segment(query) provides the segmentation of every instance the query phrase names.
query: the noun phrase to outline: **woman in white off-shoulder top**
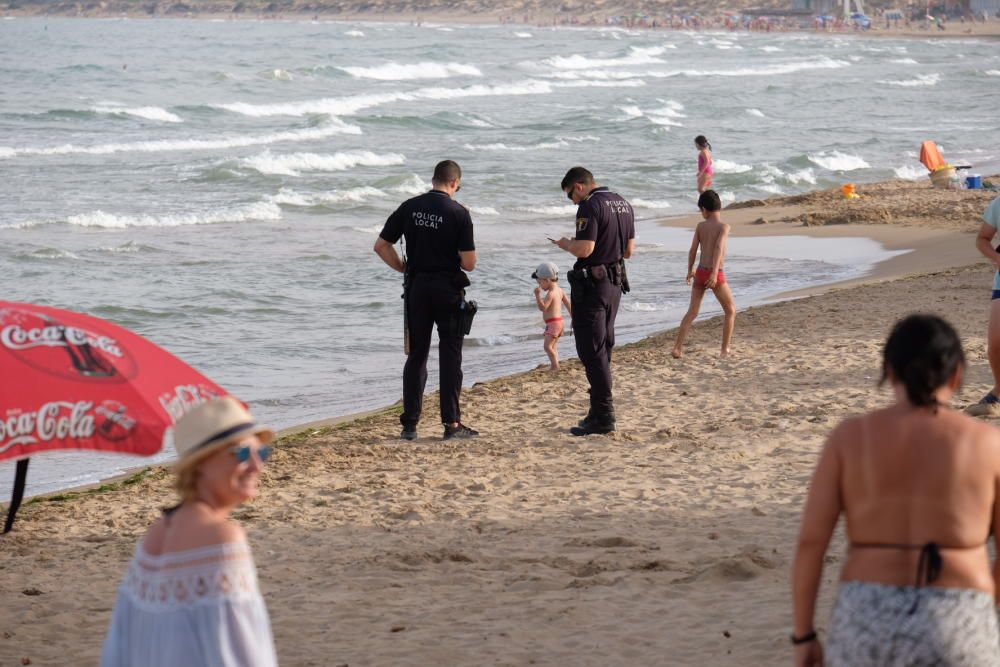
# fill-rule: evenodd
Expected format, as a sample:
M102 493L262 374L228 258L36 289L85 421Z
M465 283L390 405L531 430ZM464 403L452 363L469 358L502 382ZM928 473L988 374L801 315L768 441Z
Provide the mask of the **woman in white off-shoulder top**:
M225 396L197 406L178 421L175 432L177 486L183 501L154 523L138 546L120 588L118 598L102 656L101 667L276 667L277 663L268 614L258 587L256 568L243 529L229 517L235 508L258 493L258 480L275 432L259 424L237 400Z

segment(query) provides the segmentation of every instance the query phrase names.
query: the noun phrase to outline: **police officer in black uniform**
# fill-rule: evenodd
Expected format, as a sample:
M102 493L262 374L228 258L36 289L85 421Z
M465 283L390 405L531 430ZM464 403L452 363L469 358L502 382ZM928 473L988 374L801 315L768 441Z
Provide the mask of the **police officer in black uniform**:
M629 291L624 259L632 256L635 243L633 208L623 197L597 184L591 172L579 166L568 171L561 184L562 190L573 203L578 204L575 239L561 238L553 243L577 258L574 268L567 274L571 288L572 322L577 353L584 366L590 387L590 409L586 417L570 431L574 435L603 434L617 430L612 395L611 357L614 344L614 324L622 294Z
M439 345L441 414L445 439L474 437L477 432L461 423L459 402L463 375L461 367L464 336L461 317L465 303L464 288L470 284L465 271L473 271L477 260L473 235L473 224L468 210L452 198L461 188L461 169L455 161L445 160L436 165L430 191L406 201L388 218L373 249L386 264L405 275L404 302L409 348L403 374L404 411L400 418L402 429L401 437L408 440L416 439L427 375L426 367L434 324L438 327ZM400 258L394 246L401 236L405 239L406 261Z

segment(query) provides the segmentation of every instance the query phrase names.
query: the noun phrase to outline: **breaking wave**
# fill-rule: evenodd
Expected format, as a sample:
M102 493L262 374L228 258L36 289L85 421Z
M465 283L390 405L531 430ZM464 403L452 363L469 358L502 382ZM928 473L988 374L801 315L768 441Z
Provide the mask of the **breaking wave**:
M341 134L362 134L359 127L331 119L330 123L320 127L258 135L247 135L216 139L165 140L102 144L87 146L68 144L57 146L16 148L0 146L0 158L10 158L25 155L55 155L80 154L101 155L125 152L138 152L147 153L179 151L216 150L246 147L286 142L313 141Z
M379 154L368 151L357 151L355 152L338 152L333 154L298 153L283 155L275 155L269 152L241 160L241 164L263 174L274 175L299 176L304 171L342 171L359 166L391 166L403 164L406 157L397 153Z
M905 87L917 87L934 86L938 84L941 78L941 74L937 73L930 73L932 74L920 75L913 79L901 80L881 80L877 83L894 86Z
M130 108L109 106L98 106L91 109L96 113L114 115L124 115L162 122L179 123L183 122L182 118L166 110L159 107L149 106Z
M809 154L808 159L815 164L830 171L850 171L870 168L870 166L864 159L859 156L851 155L836 151L830 151L817 154Z
M135 227L171 227L208 224L254 221L275 221L281 219L281 210L276 204L268 202L257 203L205 212L172 214L160 216L144 215L119 215L99 210L87 213L70 216L64 221L57 221L75 226L116 229ZM23 223L20 227L27 227L53 223L53 221Z
M482 72L476 66L456 63L448 63L444 64L429 62L425 62L414 64L402 64L390 62L385 64L371 67L340 67L339 69L357 78L371 79L385 81L393 81L448 78L455 76L482 76Z
M351 115L361 110L399 101L442 100L475 97L531 95L553 93L553 84L539 81L524 81L526 82L492 85L479 84L462 88L424 88L409 92L399 92L375 94L366 94L337 98L327 98L286 103L264 104L237 103L213 105L213 107L252 117L285 116L301 116L313 114L329 114L334 116Z

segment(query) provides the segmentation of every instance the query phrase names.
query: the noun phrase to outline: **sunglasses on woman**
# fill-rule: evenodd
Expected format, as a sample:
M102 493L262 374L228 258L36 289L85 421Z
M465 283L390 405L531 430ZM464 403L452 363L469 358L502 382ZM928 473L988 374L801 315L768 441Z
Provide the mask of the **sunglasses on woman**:
M230 451L234 456L239 464L247 463L250 459L255 450L258 457L262 463L267 461L271 455L272 449L270 446L262 446L256 449L250 445L238 445L231 448Z

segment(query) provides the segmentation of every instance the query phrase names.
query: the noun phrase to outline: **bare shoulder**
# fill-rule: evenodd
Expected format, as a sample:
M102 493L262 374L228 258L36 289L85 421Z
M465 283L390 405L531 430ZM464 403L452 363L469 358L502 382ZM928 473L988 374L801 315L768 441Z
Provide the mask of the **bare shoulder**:
M166 536L167 523L165 517L160 516L150 527L142 541L143 548L146 553L155 555L162 552Z
M210 538L212 543L233 543L246 541L246 533L242 526L235 521L230 520L209 524L204 534L206 538Z
M827 439L827 447L835 449L839 451L850 445L850 443L858 441L860 432L864 425L865 421L873 417L870 415L854 415L843 419L830 433Z
M993 454L1000 458L1000 429L989 423L960 412L953 412L950 417L957 421L961 428L965 429L978 446L984 446L989 448Z

